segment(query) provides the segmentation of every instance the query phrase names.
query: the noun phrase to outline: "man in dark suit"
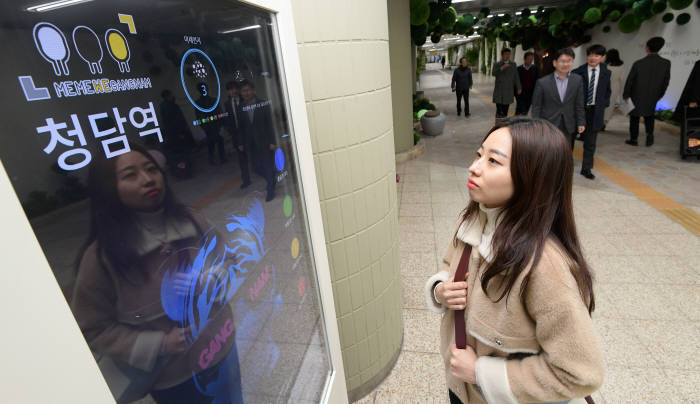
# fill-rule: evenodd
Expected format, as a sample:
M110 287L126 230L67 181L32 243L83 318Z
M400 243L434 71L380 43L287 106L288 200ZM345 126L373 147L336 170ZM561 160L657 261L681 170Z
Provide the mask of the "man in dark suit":
M584 148L581 175L592 180L596 177L591 171L593 168L597 134L604 124L604 116L605 108L609 106L611 92L610 81L611 73L601 61L605 55L606 49L601 45L597 44L590 46L587 50L587 63L577 68L573 72L581 76L584 82L585 94L585 103L586 129L582 136L584 141Z
M570 143L573 151L575 136L575 132L583 133L585 129L584 90L582 77L571 72L575 55L572 49L566 48L556 52L553 62L554 72L539 79L536 83L532 100L532 117L546 119L559 128Z
M653 145L654 139L654 115L656 104L664 95L669 83L671 62L659 56L658 52L665 45L665 40L660 37L653 37L647 41L646 48L647 56L635 62L631 68L624 87L623 96L625 103L631 98L635 108L630 114L630 139L625 141L627 145L638 146L639 123L640 117L644 117L646 133L646 147Z
M271 201L275 196L275 188L274 153L276 149L275 135L273 131L271 110L269 101L257 99L255 88L252 82L245 80L240 83L241 95L243 100L240 111L240 128L243 134L243 144L238 148L252 158L255 171L265 178L267 185L266 201Z
M529 111L532 101L532 97L534 90L535 84L539 77L539 68L533 63L534 59L534 53L529 51L524 54L524 64L518 67L518 73L522 88L522 93L516 96L516 115L527 115Z
M463 56L460 60L460 67L454 70L451 85L452 92L456 92L457 100L457 115L460 115L461 111L461 98L464 97L465 109L465 117L470 117L469 98L469 90L472 88L473 82L471 69L467 65L467 58Z
M240 110L242 102L240 95L240 89L238 83L231 81L226 84L226 89L228 94L228 98L224 105L225 110L228 114L224 121L224 125L231 138L238 157L242 180L241 189L248 187L251 183L249 168L247 151L245 151L245 141L243 132L241 128L241 121L242 115Z

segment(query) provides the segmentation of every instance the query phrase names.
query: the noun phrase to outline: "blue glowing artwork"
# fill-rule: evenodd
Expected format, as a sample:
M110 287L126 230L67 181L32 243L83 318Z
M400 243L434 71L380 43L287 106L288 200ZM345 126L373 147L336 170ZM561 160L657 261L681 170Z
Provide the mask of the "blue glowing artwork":
M239 359L236 344L231 342L234 331L230 315L223 308L230 306L240 321L236 333L246 333L263 325L265 314L269 314L269 305L260 305L256 308L249 305L248 298L253 302L266 285L271 285L268 298L273 302L273 312L278 311L282 303L282 295L276 291L276 272L273 265L265 265L248 293L238 293L253 268L265 256L265 216L261 201L255 198L245 215L229 214L226 219L227 236L206 235L192 262L181 262L178 267L167 269L161 284L161 303L168 317L177 322L184 328L189 327L190 333L186 335L187 346L197 346L198 367L193 372L194 381L200 392L213 398L213 403L242 403ZM272 372L279 355L279 348L272 342L263 354L271 360L265 363L265 374ZM219 353L227 355L217 364L215 373L206 371ZM197 341L201 335L205 341L200 355L202 341ZM231 344L229 352L222 350ZM212 337L211 328L216 332ZM205 331L209 325L211 330Z

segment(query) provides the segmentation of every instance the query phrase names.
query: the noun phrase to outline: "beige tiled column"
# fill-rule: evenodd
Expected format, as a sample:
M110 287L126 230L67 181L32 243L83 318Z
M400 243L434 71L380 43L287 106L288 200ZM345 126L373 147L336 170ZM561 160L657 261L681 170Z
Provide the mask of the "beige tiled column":
M396 195L392 101L389 60L387 2L374 0L342 1L312 0L294 0L293 9L322 212L348 388L351 400L362 396L378 384L391 369L399 353L403 334L401 310L401 285L399 277L397 200Z

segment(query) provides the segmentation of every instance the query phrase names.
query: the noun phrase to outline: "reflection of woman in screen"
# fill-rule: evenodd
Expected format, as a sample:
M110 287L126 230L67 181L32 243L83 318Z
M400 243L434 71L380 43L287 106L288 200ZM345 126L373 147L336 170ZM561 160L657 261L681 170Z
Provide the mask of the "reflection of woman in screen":
M161 168L148 151L137 145L131 144L132 151L111 159L96 161L91 169L89 180L91 195L91 227L89 236L80 254L79 270L72 302L73 310L89 346L100 358L100 366L113 393L120 403L135 400L150 392L157 403L209 403L224 390L229 395L240 396L240 377L235 346L231 309L218 288L212 292L211 279L225 282L223 241L215 232L205 233L208 226L205 220L176 201ZM206 300L208 306L192 306ZM206 255L201 240L206 240Z

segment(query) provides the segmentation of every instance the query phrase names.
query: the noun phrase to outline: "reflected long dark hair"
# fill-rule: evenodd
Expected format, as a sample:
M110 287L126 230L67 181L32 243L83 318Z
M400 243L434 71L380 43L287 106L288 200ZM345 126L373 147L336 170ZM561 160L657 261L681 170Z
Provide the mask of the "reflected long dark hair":
M117 190L116 160L120 157L108 159L101 153L92 164L88 176L88 188L90 196L90 229L87 239L79 251L76 261L77 269L86 250L93 242L97 241L97 256L101 266L106 267L105 259L121 274L128 280L128 271L134 267L139 257L133 246L140 238L140 232L137 225L135 212L121 202ZM189 211L184 205L177 201L169 186L167 176L163 169L145 147L135 142L129 142L131 151L140 153L153 163L163 175L164 187L164 198L162 204L165 216L169 217L192 221L200 234L201 232Z
M536 268L548 239L555 240L570 261L570 270L577 282L582 299L588 306L589 313L593 312L595 306L592 275L582 253L574 219L572 193L573 160L569 144L564 135L553 125L545 120L525 118L511 118L499 122L489 131L484 140L497 129L508 128L512 138L511 164L510 168L514 189L513 195L504 206L500 214L500 223L496 229L492 241L493 259L481 276L481 287L486 293L489 282L499 275L504 276L497 288L502 291L496 302L509 295L519 275L529 268ZM475 219L479 213L479 204L472 200L462 213L462 222ZM519 293L524 303L526 287L532 271L524 277Z

